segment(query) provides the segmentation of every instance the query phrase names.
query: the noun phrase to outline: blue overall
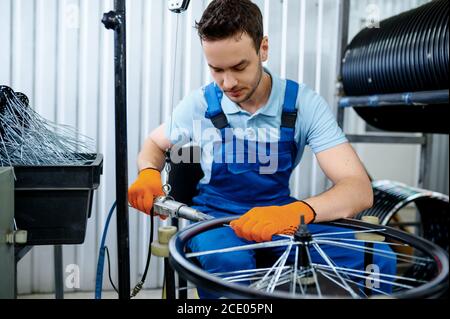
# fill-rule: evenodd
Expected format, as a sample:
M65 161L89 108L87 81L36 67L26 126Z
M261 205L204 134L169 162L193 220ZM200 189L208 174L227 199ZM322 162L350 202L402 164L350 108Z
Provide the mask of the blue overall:
M198 184L199 195L193 199L194 208L217 218L243 215L254 207L279 206L290 204L298 200L290 196L289 182L297 153L297 146L295 140L295 127L298 111L296 106L299 87L297 83L287 80L279 142L275 147L269 143L250 143L247 139L241 141L233 134L229 139L230 126L221 106L223 92L213 83L205 88L205 96L208 106L206 116L221 133L222 141L215 143L211 179L208 184ZM202 256L197 259L202 267L210 273L226 272L259 267L274 261L287 247L282 247L263 251L259 250L251 250ZM249 244L250 242L237 236L231 228L225 227L205 232L193 238L189 244L190 250L194 252L225 248ZM339 267L364 270L364 253L354 250L325 245L320 245L326 253ZM381 273L393 275L396 271L396 260L376 256L374 262L380 269ZM268 165L259 161L261 151L279 162L277 168L272 174L261 174L261 169ZM320 225L308 225L312 235L349 231L335 227ZM313 263L326 264L315 249L309 249ZM215 298L219 297L199 288L200 298ZM376 244L375 248L391 252L389 246ZM379 289L389 292L390 285L381 284ZM338 238L355 239L353 234L342 235ZM290 258L291 263L295 257L293 248ZM238 142L245 146L236 151ZM273 240L280 240L275 235ZM275 149L276 153L270 154Z

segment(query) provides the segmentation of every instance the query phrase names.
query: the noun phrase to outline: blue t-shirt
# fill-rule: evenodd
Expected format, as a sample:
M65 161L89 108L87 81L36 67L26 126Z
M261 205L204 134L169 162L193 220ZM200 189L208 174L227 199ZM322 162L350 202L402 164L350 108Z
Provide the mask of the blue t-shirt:
M175 109L172 116L165 124L166 128L165 135L171 142L179 147L189 143L200 146L202 150L200 162L205 176L200 182L206 184L210 182L213 158L213 150L212 143L220 141L221 137L219 132L213 125L210 119L205 118L207 104L204 94L204 87L194 91L183 99ZM298 117L296 124L295 141L298 147L298 151L295 166L299 164L304 152L305 146L309 146L315 154L348 142L342 130L338 125L329 105L320 95L304 84L301 83L297 100ZM282 110L285 94L286 80L279 78L266 70L272 77L273 84L271 94L267 104L253 115L242 109L224 94L222 101L222 108L234 133L238 137L261 142L273 142L279 140ZM259 134L261 129L265 129L263 134Z

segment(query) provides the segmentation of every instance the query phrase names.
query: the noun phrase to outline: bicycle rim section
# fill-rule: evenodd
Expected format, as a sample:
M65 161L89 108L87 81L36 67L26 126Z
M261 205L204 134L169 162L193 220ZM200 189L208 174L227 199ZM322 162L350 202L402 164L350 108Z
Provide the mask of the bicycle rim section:
M170 255L170 263L180 275L197 286L221 297L230 298L315 298L438 298L448 291L448 255L444 250L430 242L410 234L389 227L369 224L356 220L344 220L316 225L302 225L293 236L281 235L271 242L261 243L251 243L242 246L219 248L214 250L190 252L187 248L190 240L200 234L221 227L226 227L235 218L225 218L195 224L178 233L169 243ZM201 256L219 257L226 258L227 254L252 249L259 256L270 256L262 263L257 263L256 267L248 267L233 271L209 272L203 269L198 261Z

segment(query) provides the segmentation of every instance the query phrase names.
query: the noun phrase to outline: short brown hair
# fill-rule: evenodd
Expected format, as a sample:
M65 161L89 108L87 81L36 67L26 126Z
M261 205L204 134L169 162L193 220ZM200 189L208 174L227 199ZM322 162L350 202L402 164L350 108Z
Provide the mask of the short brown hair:
M249 0L213 0L204 12L200 22L196 22L196 27L201 40L208 40L212 41L225 39L234 36L239 36L246 32L252 38L257 52L259 51L263 38L263 19L262 14L258 6Z

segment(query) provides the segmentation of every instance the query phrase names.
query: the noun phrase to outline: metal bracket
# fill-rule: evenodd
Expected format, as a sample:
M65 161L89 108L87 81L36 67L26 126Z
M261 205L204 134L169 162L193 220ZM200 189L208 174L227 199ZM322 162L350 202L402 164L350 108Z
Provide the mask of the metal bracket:
M190 0L169 0L168 6L169 10L176 13L180 13L185 11L188 9L190 2Z

